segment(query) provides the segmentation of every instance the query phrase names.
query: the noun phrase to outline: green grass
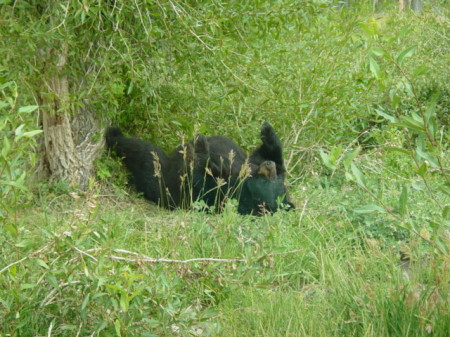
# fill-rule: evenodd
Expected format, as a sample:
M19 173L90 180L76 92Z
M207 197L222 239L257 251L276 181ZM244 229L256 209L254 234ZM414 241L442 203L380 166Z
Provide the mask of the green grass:
M293 191L299 210L260 218L240 216L231 207L224 214L216 215L194 212L162 210L139 199L92 193L80 196L65 194L44 196L18 215L18 235L14 236L2 227L0 267L15 263L0 274L0 325L2 336L70 335L125 336L372 336L445 336L450 328L448 259L441 255L429 254L425 245L416 238L403 242L414 262L406 268L400 261L398 247L391 242L367 237L363 225L355 224L350 215L335 206L348 199L348 192L305 185L306 189ZM235 261L147 262L144 257L184 260L195 258L231 259ZM356 189L351 200L355 203L363 196Z
M446 4L436 1L427 5L423 13L399 13L393 6L376 12L364 5L338 10L322 1L280 1L147 2L122 2L120 11L97 1L71 1L69 7L50 6L44 17L23 7L25 2L7 4L1 18L6 22L0 52L0 81L10 83L2 88L3 112L0 184L0 254L0 337L17 336L418 336L447 337L450 330L449 193L444 181L448 178L448 122L449 78ZM75 107L88 89L94 104L92 108L134 135L149 139L168 149L180 142L180 134L226 134L249 151L256 145L262 120L272 122L283 140L292 194L298 210L264 217L240 217L231 203L223 214L215 215L192 211L166 211L124 192L121 187L107 188L111 181L119 185L125 180L117 161L101 159L97 166L97 180L86 194L77 194L63 184L42 187L28 194L25 163L34 163L33 142L21 134L37 126L36 93L41 92L42 62L36 62L36 48L52 50L58 40L70 41L72 83L88 83L87 88L71 85ZM413 128L384 120L375 109L402 120L428 107L434 92L442 92L436 103L436 111L427 117L439 121L436 134L422 131L418 116ZM417 47L411 56L397 58L412 45ZM347 159L361 145L352 167ZM64 16L64 22L49 26L49 21ZM442 169L434 163L438 157L443 161ZM362 191L366 187L379 202ZM418 90L415 98L410 85Z

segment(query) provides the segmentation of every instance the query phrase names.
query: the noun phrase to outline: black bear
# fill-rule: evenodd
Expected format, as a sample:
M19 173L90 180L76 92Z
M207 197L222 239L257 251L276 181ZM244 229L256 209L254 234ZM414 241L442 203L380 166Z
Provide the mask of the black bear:
M238 200L238 213L243 214L251 214L258 215L277 211L280 202L285 204L287 209L295 207L289 200L284 182L285 178L285 170L282 154L281 142L270 124L266 123L262 127L261 134L262 144L248 157L242 149L229 138L222 136L206 137L200 134L193 141L179 146L171 155L167 155L159 148L148 142L134 138L125 137L119 128L113 127L109 128L106 133L106 144L109 149L113 149L122 160L130 173L130 180L143 195L147 199L167 208L184 207L189 207L192 201L202 200L208 205L220 210L226 198L234 198Z

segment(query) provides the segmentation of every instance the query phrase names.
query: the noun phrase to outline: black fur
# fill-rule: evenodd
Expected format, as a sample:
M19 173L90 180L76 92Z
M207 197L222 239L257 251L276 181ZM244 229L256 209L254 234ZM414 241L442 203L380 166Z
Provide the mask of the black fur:
M227 137L219 136L211 137L207 138L209 144L210 160L209 164L214 176L226 178L230 177L232 181L238 180L243 165L249 164L251 177L246 179L240 190L239 205L239 212L244 214L249 213L255 214L263 211L275 212L278 208L278 203L281 202L289 209L295 208L289 197L285 184L285 177L286 171L283 158L281 141L273 128L269 123L265 122L262 127L261 132L261 136L262 144L255 149L248 157L240 147ZM276 173L276 179L265 176L259 174L261 166L268 164L267 162L271 162L275 163ZM232 149L235 154L234 159L230 164L229 153ZM263 206L266 210L261 210Z
M270 124L264 123L261 133L261 138L263 142L248 158L244 151L229 138L222 136L206 137L199 134L196 139L183 146L179 146L169 157L159 148L150 143L134 138L124 137L119 128L113 127L109 128L106 133L106 143L108 148L115 150L116 154L123 159L124 163L131 175L131 182L136 186L137 190L143 193L145 198L167 208L184 207L189 207L193 200L202 200L208 205L220 210L226 198L234 198L238 200L238 212L242 214L260 214L277 211L279 202L283 202L288 209L295 207L289 200L284 182L285 174L281 143L278 137ZM246 166L250 167L251 177L244 174Z

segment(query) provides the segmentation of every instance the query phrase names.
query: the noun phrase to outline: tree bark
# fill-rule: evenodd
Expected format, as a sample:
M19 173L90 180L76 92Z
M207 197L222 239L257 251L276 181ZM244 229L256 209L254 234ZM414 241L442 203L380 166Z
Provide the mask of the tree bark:
M420 12L421 12L423 8L423 4L421 0L399 0L399 10L401 11L405 11L409 6L413 11Z
M421 0L411 0L411 6L412 10L416 11L417 12L421 12L423 8L423 4Z
M67 43L63 43L60 51L56 51L56 70L48 76L43 75L44 81L42 91L46 95L40 95L41 111L40 120L43 130L43 156L38 177L46 176L51 181L67 181L73 186L83 189L87 188L93 171L93 162L98 154L102 144L93 140L94 136L99 130L98 122L95 116L89 109L86 103L83 108L76 108L76 111L70 111L69 92L69 81L66 72L68 49Z

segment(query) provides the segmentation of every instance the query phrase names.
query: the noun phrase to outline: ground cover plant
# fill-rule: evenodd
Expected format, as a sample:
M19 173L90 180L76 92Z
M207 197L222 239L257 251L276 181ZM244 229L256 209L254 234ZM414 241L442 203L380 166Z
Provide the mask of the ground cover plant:
M349 2L345 8L332 1L111 1L0 1L0 210L0 336L447 336L450 329L450 245L449 222L450 208L448 106L450 89L448 58L449 4L444 1L426 1L422 13L399 12L395 3ZM225 133L251 154L263 120L273 124L283 143L288 189L297 210L258 217L239 215L236 202L229 201L220 215L200 212L204 205L195 202L191 209L168 211L146 202L127 184L119 163L104 153L85 152L85 162L97 157L94 170L85 180L48 178L56 159L69 164L71 156L49 158L50 128L72 122L73 142L61 142L80 152L102 142L102 125L119 125L124 131L170 149L199 133L211 136ZM98 132L85 132L84 126L98 124Z

